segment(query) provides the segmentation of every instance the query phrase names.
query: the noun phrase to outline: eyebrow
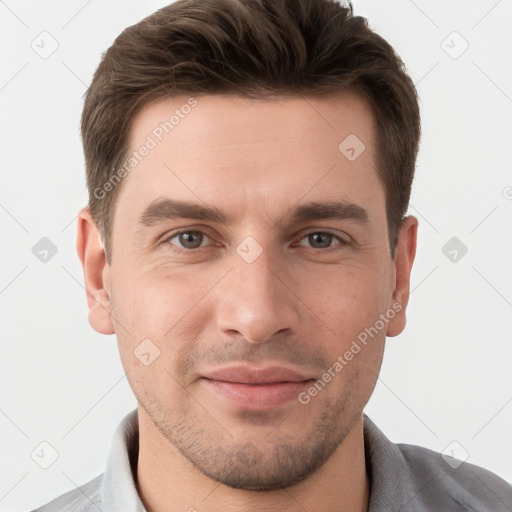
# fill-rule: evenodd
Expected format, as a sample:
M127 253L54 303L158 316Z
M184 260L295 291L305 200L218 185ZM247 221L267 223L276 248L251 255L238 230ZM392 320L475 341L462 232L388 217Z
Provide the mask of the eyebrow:
M157 198L146 207L139 218L139 224L143 227L151 227L165 220L185 218L207 221L225 224L232 224L237 216L226 213L213 206L199 204L191 202L181 201L168 198ZM327 202L312 202L301 204L295 207L277 222L280 223L285 219L292 222L302 222L316 220L351 220L365 224L368 220L368 214L366 210L358 205L341 201L329 201Z

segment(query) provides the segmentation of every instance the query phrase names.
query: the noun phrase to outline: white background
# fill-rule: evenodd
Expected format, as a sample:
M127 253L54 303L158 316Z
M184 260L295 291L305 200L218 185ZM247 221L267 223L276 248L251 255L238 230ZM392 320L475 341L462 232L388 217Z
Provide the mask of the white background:
M422 110L423 136L410 210L420 221L418 254L412 277L412 293L406 330L401 336L388 340L381 378L365 411L392 441L421 445L440 452L456 440L453 452L512 481L512 265L512 58L512 2L508 0L463 1L355 0L355 12L369 18L371 26L397 49L418 87ZM0 2L2 69L0 81L2 172L0 190L2 241L0 273L1 348L0 359L0 442L1 446L0 507L2 511L30 510L102 473L114 428L136 404L121 366L115 337L98 335L88 324L81 266L75 252L76 214L87 201L79 126L83 95L102 54L122 30L167 3L160 1L48 1ZM58 450L59 458L46 470L39 468L30 454L44 440ZM43 60L30 46L44 30L58 42L58 50ZM38 261L31 249L42 237L48 237L59 250L47 264ZM443 254L442 248L454 235L468 247L468 253L454 263ZM470 47L456 59L466 42Z

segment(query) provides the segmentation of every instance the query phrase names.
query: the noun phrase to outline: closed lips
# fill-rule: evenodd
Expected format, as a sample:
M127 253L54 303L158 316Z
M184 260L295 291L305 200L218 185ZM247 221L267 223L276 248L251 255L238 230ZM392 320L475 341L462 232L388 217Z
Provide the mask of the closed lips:
M305 375L293 369L282 367L268 367L261 369L242 367L238 366L210 371L204 374L202 378L219 381L245 384L256 385L260 385L293 382L302 382L313 379L315 377Z

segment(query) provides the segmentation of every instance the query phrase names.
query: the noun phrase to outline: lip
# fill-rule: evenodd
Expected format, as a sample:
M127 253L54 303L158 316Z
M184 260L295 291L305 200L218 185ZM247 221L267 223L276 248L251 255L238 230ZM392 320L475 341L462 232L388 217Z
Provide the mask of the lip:
M304 375L293 369L280 366L274 366L263 368L252 368L244 366L235 366L226 368L213 370L204 374L203 377L212 380L227 382L231 382L247 384L269 384L281 382L299 382L309 380L315 377Z
M311 384L314 378L306 376L295 370L283 367L270 367L259 369L238 366L211 371L206 373L201 379L206 387L214 396L230 406L239 409L258 411L270 410L284 405L297 398L301 391Z

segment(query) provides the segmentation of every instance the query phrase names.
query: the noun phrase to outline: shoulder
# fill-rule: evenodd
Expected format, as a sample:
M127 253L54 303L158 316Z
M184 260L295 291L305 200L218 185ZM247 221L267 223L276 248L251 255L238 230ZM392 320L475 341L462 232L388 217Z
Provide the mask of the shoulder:
M453 458L423 447L406 444L395 445L400 451L408 467L410 475L416 494L412 500L434 508L450 506L449 510L470 510L482 512L510 512L512 508L512 487L508 482L491 472L481 467Z
M83 485L64 494L54 499L45 505L36 509L31 512L96 512L101 509L101 492L104 474L101 474Z

